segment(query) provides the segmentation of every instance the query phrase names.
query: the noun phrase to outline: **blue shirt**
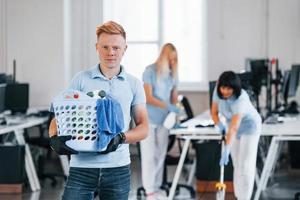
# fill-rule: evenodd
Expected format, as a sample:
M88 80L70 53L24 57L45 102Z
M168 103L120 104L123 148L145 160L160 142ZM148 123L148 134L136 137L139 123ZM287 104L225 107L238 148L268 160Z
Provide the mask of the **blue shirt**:
M143 74L143 82L152 86L152 95L156 98L166 103L170 103L171 101L171 92L178 84L178 79L172 77L171 73L166 74L158 77L157 74L156 69L156 65L154 64L150 64L152 65L147 66ZM151 124L160 125L162 125L164 120L168 114L168 110L149 104L147 104L147 108L149 120Z
M233 115L239 114L243 115L237 132L237 137L239 137L243 134L251 134L260 133L261 123L262 125L262 120L259 114L255 108L252 104L246 91L242 89L241 94L238 98L232 97L228 99L220 99L217 93L216 89L215 88L213 95L213 101L217 103L218 105L218 111L226 118L228 125L231 121L231 119Z
M114 99L117 99L121 106L123 112L124 122L124 128L123 132L125 132L129 129L129 125L131 118L131 110L134 106L139 105L145 105L146 102L144 90L141 81L129 74L125 72L123 67L121 67L121 72L117 75L110 79L106 78L99 70L99 63L97 65L87 70L82 71L75 75L71 81L68 89L73 89L81 91L86 93L91 91L98 90L103 90ZM108 168L124 166L130 164L129 144L121 144L119 148L115 151L107 154L87 153L80 153L77 155L71 155L70 167L95 168Z

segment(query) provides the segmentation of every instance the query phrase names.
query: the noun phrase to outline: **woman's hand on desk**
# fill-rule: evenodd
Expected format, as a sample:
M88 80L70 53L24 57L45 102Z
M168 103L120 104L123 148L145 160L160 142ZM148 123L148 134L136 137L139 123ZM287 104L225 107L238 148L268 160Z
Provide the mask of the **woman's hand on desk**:
M221 134L225 134L226 132L226 126L221 122L219 122L216 126L218 130Z
M65 155L78 154L78 151L75 150L69 147L64 143L72 138L72 136L71 135L65 136L60 136L54 135L50 137L50 145L53 150L58 154L61 155Z

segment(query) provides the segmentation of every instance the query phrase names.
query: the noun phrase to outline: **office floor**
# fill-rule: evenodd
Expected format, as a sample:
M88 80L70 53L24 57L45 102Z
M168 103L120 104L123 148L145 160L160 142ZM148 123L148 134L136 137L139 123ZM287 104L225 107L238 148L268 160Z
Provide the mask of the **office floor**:
M293 197L296 192L300 192L300 175L299 171L291 171L287 172L283 171L281 172L276 172L276 176L272 179L270 185L266 191L262 195L262 200L284 200L293 199ZM38 192L31 192L28 185L25 187L23 193L19 195L0 195L0 199L7 200L51 200L60 199L63 191L64 180L62 178L58 178L58 184L54 187L51 186L51 182L47 179L41 182L42 186L42 190ZM132 159L132 169L131 190L129 200L136 200L136 189L141 186L140 171L140 164L138 156L134 154L131 159ZM198 193L196 199L207 200L215 200L215 193ZM191 199L187 191L181 190L179 195L174 199L178 199L186 200ZM175 171L175 167L171 166L173 167L168 167L168 177L172 177ZM54 159L50 162L54 163L49 165L53 171L53 166L59 166L59 159ZM231 200L235 199L233 194L226 194L226 200ZM183 182L183 178L181 178L181 182Z

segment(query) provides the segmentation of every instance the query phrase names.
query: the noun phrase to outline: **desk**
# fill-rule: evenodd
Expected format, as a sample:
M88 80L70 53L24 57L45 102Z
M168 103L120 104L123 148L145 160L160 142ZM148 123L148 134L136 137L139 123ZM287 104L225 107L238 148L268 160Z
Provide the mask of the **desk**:
M257 189L254 198L256 200L258 200L260 196L262 190L265 190L267 183L271 173L274 168L278 158L279 150L279 146L281 142L288 141L299 141L300 139L300 119L298 116L297 118L285 120L284 123L274 124L263 124L262 131L262 136L273 136L269 147L267 155L260 178L257 185Z
M35 191L40 190L40 185L38 177L35 168L31 154L28 144L25 143L24 134L23 136L24 130L24 129L32 127L43 124L43 123L47 122L48 118L38 117L30 117L28 118L24 118L24 120L18 124L10 125L1 125L0 128L0 135L5 134L10 132L14 132L17 142L21 145L25 145L25 168L30 185L32 191Z
M284 121L284 123L274 124L263 124L262 129L262 136L273 136L271 142L263 168L260 179L257 175L257 188L254 199L258 200L261 193L261 191L265 189L271 172L275 165L277 158L279 143L285 141L300 140L300 118L295 118L293 119L289 119ZM178 129L174 129L169 132L172 134L174 134L185 140L183 148L181 153L180 158L173 180L169 195L167 200L172 200L175 194L176 187L179 179L184 162L187 152L191 140L220 140L221 136L215 128L182 128Z

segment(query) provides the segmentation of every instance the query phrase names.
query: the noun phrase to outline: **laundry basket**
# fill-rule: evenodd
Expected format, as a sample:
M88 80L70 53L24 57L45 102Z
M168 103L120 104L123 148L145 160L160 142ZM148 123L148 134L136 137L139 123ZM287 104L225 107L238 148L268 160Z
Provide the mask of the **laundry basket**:
M97 99L91 97L82 92L75 90L68 90L63 92L59 95L52 101L57 125L58 132L58 136L67 135L71 135L72 137L68 142L67 140L66 145L77 151L82 152L100 152L106 149L99 149L98 146L99 141L98 132L96 113L97 108L96 105Z

